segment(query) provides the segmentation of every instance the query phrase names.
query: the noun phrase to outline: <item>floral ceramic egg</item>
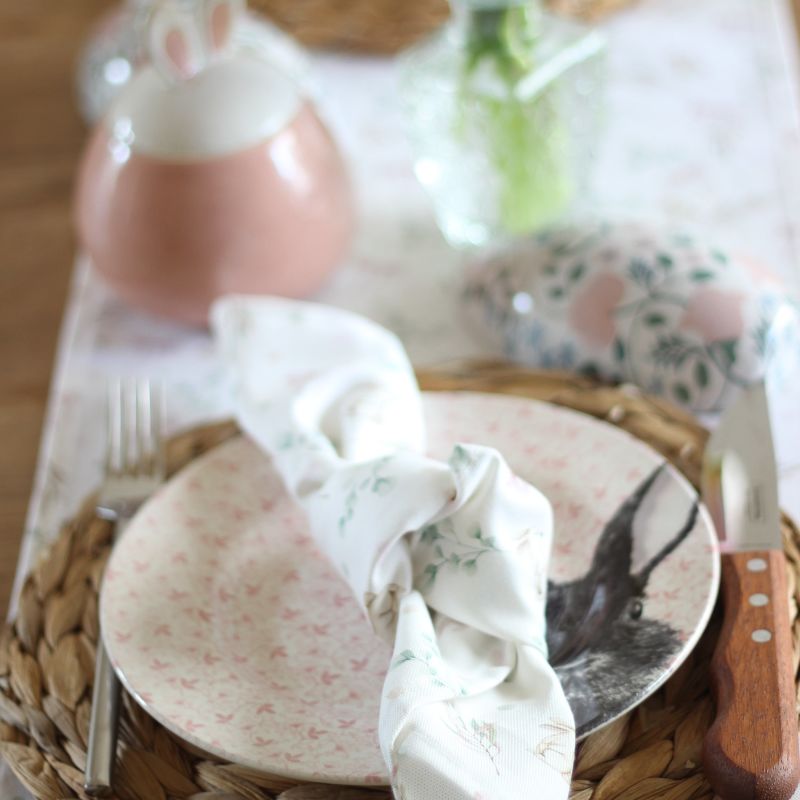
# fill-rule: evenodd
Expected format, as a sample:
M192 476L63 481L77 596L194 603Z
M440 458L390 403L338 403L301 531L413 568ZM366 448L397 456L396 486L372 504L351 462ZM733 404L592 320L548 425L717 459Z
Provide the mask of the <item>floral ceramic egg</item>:
M478 333L493 340L504 356L533 366L569 369L617 381L628 381L697 412L721 410L736 388L760 379L776 355L797 354L800 344L797 305L787 299L785 288L758 263L732 256L683 234L663 232L642 223L615 224L601 222L550 229L476 263L465 290L465 301Z

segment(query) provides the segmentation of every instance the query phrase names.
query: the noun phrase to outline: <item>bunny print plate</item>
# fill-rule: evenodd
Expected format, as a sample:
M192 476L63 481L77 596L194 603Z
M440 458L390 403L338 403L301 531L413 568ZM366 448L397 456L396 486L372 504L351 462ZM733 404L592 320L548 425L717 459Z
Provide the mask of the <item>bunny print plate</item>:
M113 552L101 594L101 625L112 662L129 691L151 715L184 739L216 755L268 773L304 780L367 785L388 783L376 732L381 689L390 657L389 647L375 636L344 581L314 546L304 519L259 448L244 437L218 447L186 468L143 507ZM579 413L523 398L471 393L426 393L425 408L431 455L443 458L458 441L480 443L498 448L518 475L541 488L554 507L555 534L549 573L547 618L549 652L574 713L579 737L589 734L643 700L670 676L695 644L708 620L718 586L718 553L711 522L691 486L654 451L621 430ZM441 569L463 568L449 561ZM492 543L475 542L476 551Z

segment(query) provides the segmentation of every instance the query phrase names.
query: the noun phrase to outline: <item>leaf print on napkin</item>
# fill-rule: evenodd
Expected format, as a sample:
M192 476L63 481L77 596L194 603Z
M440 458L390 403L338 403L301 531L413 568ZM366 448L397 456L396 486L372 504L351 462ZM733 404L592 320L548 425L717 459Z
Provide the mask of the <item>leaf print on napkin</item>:
M278 438L276 445L277 450L282 451L286 451L309 444L306 436L292 431L288 431Z
M454 448L448 461L449 465L456 470L469 470L475 467L478 462L477 457L468 451L464 446L457 444Z
M467 543L458 540L451 520L445 520L440 523L428 525L419 533L419 545L427 545L432 548L435 558L426 564L422 572L417 578L420 590L429 589L435 582L440 570L447 567L472 575L476 573L480 558L490 552L500 552L493 537L486 537L481 528L477 526L470 535L471 542ZM447 536L441 532L447 526ZM448 546L449 553L444 549Z
M574 722L567 720L556 720L543 724L543 726L548 732L532 750L533 754L544 761L548 766L557 772L569 783L572 775L572 765L574 754Z
M386 465L393 459L390 455L380 459L374 463L368 476L360 479L356 479L345 496L344 509L337 523L340 536L345 537L349 524L352 520L363 495L370 493L377 496L384 497L390 493L395 485L395 480L381 473L385 470Z
M451 702L446 704L449 714L449 719L445 724L452 732L474 750L484 753L490 761L495 772L499 777L500 771L497 762L497 758L500 752L500 747L498 743L497 726L489 721L472 718L468 722L457 712L454 704Z
M443 659L437 642L434 638L427 635L421 635L427 644L427 648L418 651L408 648L397 654L390 664L389 671L393 671L405 665L421 670L430 680L430 685L439 689L447 689L451 693L457 696L464 696L468 693L464 686L457 686L447 677L447 666Z

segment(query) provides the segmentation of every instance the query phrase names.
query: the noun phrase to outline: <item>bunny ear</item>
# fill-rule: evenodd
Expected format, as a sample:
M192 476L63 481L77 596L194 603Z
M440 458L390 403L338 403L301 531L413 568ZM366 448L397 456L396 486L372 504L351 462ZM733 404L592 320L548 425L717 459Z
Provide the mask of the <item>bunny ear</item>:
M213 54L221 54L230 48L236 21L243 12L246 6L245 0L206 0L205 7L205 12L209 50Z
M173 3L167 2L157 6L150 19L148 30L148 41L151 58L157 69L171 82L175 82L189 79L199 72L203 65L203 49L194 18Z

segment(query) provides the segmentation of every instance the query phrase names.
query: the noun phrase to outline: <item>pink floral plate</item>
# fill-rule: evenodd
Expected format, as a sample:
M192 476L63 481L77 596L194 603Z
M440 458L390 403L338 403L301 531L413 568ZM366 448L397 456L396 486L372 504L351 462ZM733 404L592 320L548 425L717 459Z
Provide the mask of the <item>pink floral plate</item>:
M315 548L302 515L285 492L268 459L247 438L237 438L197 460L161 489L140 511L113 552L101 593L101 624L112 661L127 689L151 715L184 739L209 752L261 771L300 780L383 785L387 778L376 735L380 691L391 654L386 644L376 638L341 577ZM431 393L424 396L431 454L444 459L455 442L475 442L497 447L519 475L537 485L553 502L556 523L548 592L548 642L551 656L574 712L579 736L584 736L633 707L665 681L693 647L708 620L718 586L718 555L711 522L691 486L652 449L620 430L582 414L527 399L499 395Z

